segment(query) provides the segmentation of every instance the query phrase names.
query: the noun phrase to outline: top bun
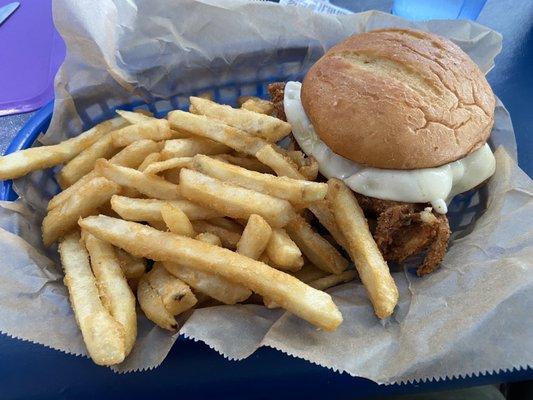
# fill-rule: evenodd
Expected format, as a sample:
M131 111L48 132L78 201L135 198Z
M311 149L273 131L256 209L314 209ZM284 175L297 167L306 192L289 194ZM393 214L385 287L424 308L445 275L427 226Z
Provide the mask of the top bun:
M440 166L461 158L485 144L493 125L495 101L494 95L483 74L470 58L456 45L444 38L424 32L405 29L385 29L352 36L330 49L308 72L303 83L301 97L304 108L320 138L336 153L357 163L377 168L398 169L414 169Z

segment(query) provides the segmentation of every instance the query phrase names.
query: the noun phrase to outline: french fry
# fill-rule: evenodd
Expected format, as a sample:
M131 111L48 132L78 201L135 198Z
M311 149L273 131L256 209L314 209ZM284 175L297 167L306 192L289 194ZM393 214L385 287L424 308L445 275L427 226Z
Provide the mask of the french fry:
M329 295L312 288L293 277L259 262L231 251L176 234L161 232L141 224L120 220L105 216L92 216L79 221L81 227L96 236L139 257L145 257L159 261L170 261L179 260L183 264L201 271L213 273L240 284L261 295L269 298L287 310L320 328L330 331L335 330L342 321L342 316Z
M210 233L215 235L219 237L222 242L223 247L231 249L236 249L237 244L241 237L241 234L224 228L213 224L207 221L201 220L191 221L195 231L201 233Z
M346 241L343 234L338 226L332 211L330 209L327 200L316 202L311 204L307 207L317 218L321 225L325 227L333 237L335 241L345 249L347 249Z
M399 294L395 283L391 275L388 267L371 234L365 217L355 197L349 188L341 181L337 179L331 179L327 182L329 187L328 199L338 225L344 235L350 256L354 262L362 282L368 293L376 314L380 318L386 318L392 314L397 303Z
M295 277L305 283L308 283L327 276L330 274L318 268L309 262L305 262L303 267L300 270L290 273Z
M222 242L218 236L212 233L208 232L198 234L195 238L197 240L217 246L222 246Z
M350 282L358 277L357 271L353 270L347 270L339 274L333 274L323 277L317 279L310 282L309 281L309 285L314 288L320 290L325 290L334 286L344 283Z
M349 263L329 242L313 230L304 218L299 215L297 215L285 228L291 238L303 253L314 265L323 270L330 273L339 274L347 268Z
M287 176L296 179L306 179L306 177L299 171L297 166L289 157L285 156L269 145L261 149L256 155L261 162L261 158L272 165L269 166L280 176ZM335 220L325 201L318 201L307 205L311 211L319 220L322 225L331 233L334 238L341 246L345 247L345 241L342 234L339 229Z
M228 154L220 154L212 156L212 157L229 163L235 165L254 171L264 173L273 173L272 169L258 161L256 158L245 156L240 156Z
M158 199L170 200L180 198L178 185L170 183L159 177L142 173L134 169L115 165L103 159L99 159L95 165L95 172L113 181L119 185L133 188L146 195Z
M279 269L293 271L298 270L303 266L304 262L301 251L293 240L289 237L284 229L274 229L266 247L266 254L272 262L279 266Z
M121 325L113 319L109 312L102 304L96 282L91 270L87 251L80 242L80 232L74 232L62 238L59 244L59 251L63 268L65 273L64 282L68 290L71 304L89 354L95 363L99 365L114 365L123 361L126 355L124 333Z
M292 275L292 273L298 271L302 266L296 267L298 266L288 268L283 266L281 266L272 261L264 252L258 260L278 270L283 271Z
M274 110L274 106L272 102L255 97L250 96L246 99L239 99L240 107L243 109L262 114L271 115Z
M273 175L256 172L203 155L197 155L193 158L192 167L197 171L217 179L223 181L269 195L296 203L305 203L312 202L324 199L327 193L327 184L283 177L277 177Z
M160 150L160 144L150 140L143 140L141 141L135 142L122 150L110 159L109 162L113 164L124 166L132 168L137 168L148 154ZM93 170L80 179L70 187L64 190L53 197L48 204L47 211L49 211L63 202L85 184L94 178L98 176Z
M128 280L141 278L146 270L146 263L144 259L136 257L130 254L119 248L115 248L115 253L117 257L120 266L125 276Z
M159 152L163 146L163 142L157 142L147 139L143 139L135 142L127 146L109 160L110 163L115 165L137 169L149 154Z
M111 134L106 134L93 144L81 152L66 164L63 167L55 177L63 190L68 187L93 170L96 159L103 158L107 159L116 153L116 149L113 145Z
M306 158L305 154L301 151L297 150L287 150L280 148L278 148L279 151L293 161L298 167L299 168L306 164Z
M185 213L178 207L172 203L165 203L161 208L161 213L163 220L170 231L174 233L190 237L197 235L189 219Z
M354 270L347 270L339 274L334 274L322 276L318 276L310 280L308 276L305 276L306 279L300 279L301 281L306 283L310 286L318 290L325 290L332 287L340 284L349 282L357 278L357 272ZM279 305L267 298L263 298L263 302L266 307L270 309L279 308Z
M114 217L120 217L114 210L113 211L109 202L107 202L103 204L96 209L95 214L102 214Z
M255 157L262 163L269 167L279 176L285 176L294 179L307 179L299 171L297 165L288 157L277 151L273 145L266 145L256 151Z
M316 180L319 172L319 165L315 158L311 156L310 156L306 158L305 164L304 164L299 168L299 172L307 179L312 181Z
M208 139L198 138L184 138L180 139L167 140L164 145L163 149L161 152L162 158L165 160L172 158L191 157L197 154L219 154L228 152L230 149L226 146Z
M225 217L214 217L216 218L211 218L207 221L210 223L225 229L229 231L235 232L241 235L243 231L243 225L245 226L248 221L244 220L244 224L242 224L235 222L235 221Z
M235 109L230 106L219 104L209 100L196 97L190 97L190 110L192 113L199 114L218 120L228 125L249 133L254 136L262 138L271 142L276 142L280 140L291 132L291 127L289 123L265 114L258 113L244 109Z
M289 151L278 148L278 150L294 162L298 167L298 171L308 180L315 180L317 177L319 171L319 167L318 163L314 157L310 156L306 157L302 151L289 150Z
M305 157L301 151L286 151L275 145L269 145L260 149L255 155L258 160L262 163L269 166L279 176L286 176L294 179L315 180L318 174L318 163L314 157Z
M146 110L142 109L138 109L133 112L122 110L117 110L116 112L131 124L137 124L148 121L155 120L159 119L154 118L152 113ZM183 133L173 130L171 130L171 138L180 138L187 137L190 136Z
M182 313L190 309L196 305L197 300L188 285L168 272L165 268L162 263L156 262L151 271L147 273L147 280L160 296L164 306L170 314L174 316Z
M165 232L169 231L168 230L168 228L164 221L148 221L148 224L155 229Z
M199 271L177 263L164 263L165 268L172 274L185 282L195 289L220 301L225 304L234 304L238 302L243 301L250 296L251 292L244 287L208 272ZM166 222L171 232L188 237L194 236L195 232L191 225L190 221L184 213L179 217L181 223ZM196 239L217 246L221 246L221 241L219 237L209 232L205 232L197 235ZM172 212L166 214L172 214L174 210L167 210ZM165 218L164 211L162 211L163 218Z
M272 233L272 229L262 217L256 214L252 214L249 218L246 226L236 247L236 251L240 254L256 260L260 257L269 242Z
M112 245L93 236L82 231L82 238L89 254L91 267L104 305L112 316L122 327L125 344L125 355L127 356L131 351L135 342L137 334L137 321L135 308L136 304L135 297L130 288L122 270L114 249Z
M138 281L137 293L137 297L140 306L147 318L163 329L173 331L177 329L177 323L173 315L166 309L160 296L157 291L153 288L149 282L146 274Z
M230 126L216 120L208 118L204 116L185 112L178 110L168 113L168 119L172 128L187 132L193 135L200 136L223 144L239 152L254 156L256 152L264 146L268 144L268 142L260 138L252 136L246 132Z
M168 120L162 119L148 118L150 119L116 130L113 134L113 143L115 147L124 147L129 145L136 141L147 139L155 141L159 141L169 139L173 137Z
M142 172L145 172L148 167L152 164L157 162L161 160L161 154L158 152L153 152L155 153L151 153L148 155L146 157L137 169Z
M149 115L145 115L144 113L128 111L124 110L116 110L116 113L119 115L131 124L138 124L142 122L150 121L153 117ZM141 110L144 111L146 110Z
M244 286L240 285L211 272L203 271L173 262L162 262L169 273L177 277L199 292L219 301L224 304L232 305L243 301L250 297L252 292ZM207 239L203 236L202 241ZM209 244L208 240L204 242Z
M190 168L192 160L192 157L175 157L177 158L172 158L162 161L154 162L147 166L143 172L150 174L157 174L165 171L172 170L170 169L179 171L179 169L184 168Z
M144 196L140 193L140 192L133 188L124 186L121 186L119 191L118 194L119 195L132 198L139 198Z
M116 195L111 198L111 208L124 219L134 221L162 221L161 209L167 201L152 199L142 199L130 198ZM218 212L203 207L186 200L175 200L169 202L182 210L190 220L201 220L221 216Z
M121 117L109 120L97 125L78 136L55 145L36 147L18 151L5 156L0 157L0 180L13 179L23 176L35 170L49 168L66 162L72 159L82 151L94 143L104 135L122 124L124 121Z
M226 216L237 218L248 218L253 214L259 214L273 227L283 227L294 217L295 213L290 203L285 200L277 198L254 191L229 184L188 169L182 169L180 172L180 192L186 198L200 205L211 208Z
M49 246L60 237L71 229L76 226L77 220L81 217L87 216L95 212L97 208L108 201L115 194L119 191L119 186L103 177L95 178L84 185L74 194L59 206L51 210L45 217L42 224L42 230L43 242L45 246Z

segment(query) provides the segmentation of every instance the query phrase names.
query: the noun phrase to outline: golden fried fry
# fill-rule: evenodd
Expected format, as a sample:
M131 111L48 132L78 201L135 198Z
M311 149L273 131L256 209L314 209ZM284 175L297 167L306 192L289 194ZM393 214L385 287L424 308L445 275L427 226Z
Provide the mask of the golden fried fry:
M272 229L262 217L256 214L252 214L249 218L246 226L236 247L236 251L240 254L256 260L260 257L269 242L272 233Z
M119 117L99 124L78 136L55 145L36 147L18 151L5 156L0 157L0 179L2 180L18 178L25 175L34 170L48 168L69 161L85 149L90 146L107 133L124 123L123 119Z
M248 221L244 220L244 224L242 224L235 222L235 221L225 217L218 217L214 218L211 218L207 221L210 223L225 229L229 231L239 233L237 234L241 235L243 231L243 225L245 226L247 222Z
M151 165L160 161L161 159L161 154L158 152L153 152L155 153L151 153L148 155L146 157L137 169L142 172L146 172L144 171Z
M149 282L146 274L138 281L137 293L137 297L140 306L147 318L163 329L172 331L177 329L177 323L173 315L166 309L160 296L157 291L153 288Z
M195 231L201 233L210 233L215 235L219 237L222 242L223 247L231 249L235 249L239 240L240 240L241 234L237 232L232 231L211 223L207 221L201 220L191 221Z
M110 200L111 197L119 191L119 186L103 177L95 178L84 185L75 193L59 206L49 211L43 220L42 229L43 243L48 247L60 237L71 229L76 226L77 221L80 217L84 217L96 212L97 208Z
M191 157L197 154L219 154L228 152L230 149L226 146L208 139L198 138L187 138L168 140L164 143L164 147L161 153L163 160L166 160L172 158Z
M137 321L135 308L136 304L135 297L130 288L122 270L114 249L112 245L93 236L82 231L82 237L90 257L90 262L104 305L116 321L121 324L125 342L125 355L127 356L131 351L135 342L137 334Z
M105 216L92 216L79 221L80 226L94 235L115 245L139 257L146 257L159 261L171 261L178 260L185 265L206 272L214 273L240 284L261 295L269 298L284 308L320 328L330 331L335 330L342 321L342 316L329 295L310 287L292 276L272 268L267 265L243 256L229 250L214 246L189 238L170 233L165 233L137 223L120 220Z
M218 236L212 233L208 232L204 232L197 235L195 238L197 240L217 246L222 246L222 242Z
M260 138L252 136L246 132L230 126L216 120L210 119L204 116L176 110L168 113L168 118L172 128L184 131L188 133L210 139L223 144L239 152L254 156L256 152L264 146L268 144L268 142Z
M325 227L333 237L337 243L346 249L347 248L346 241L343 234L338 226L334 216L332 212L329 208L328 202L325 200L310 204L307 208L316 216L319 221L321 225Z
M348 262L329 242L313 230L304 218L298 215L285 228L291 238L307 258L315 265L319 268L330 273L339 274L347 268Z
M146 269L146 264L144 259L136 257L130 254L119 248L115 248L115 253L117 257L120 266L127 280L137 279L141 277L144 273Z
M133 188L146 195L158 199L170 200L180 198L178 185L170 183L159 177L142 173L134 169L120 166L112 164L104 159L99 159L95 165L95 172L113 181L119 185Z
M147 155L160 150L161 144L149 140L144 140L135 142L122 150L109 160L110 163L131 168L136 168L140 165ZM75 193L86 183L98 176L93 170L81 178L71 186L59 193L51 199L47 207L48 212L63 202L74 193Z
M284 229L274 229L266 248L266 254L271 261L277 265L279 269L291 271L299 270L303 266L304 262L301 251L293 240L289 237Z
M127 121L131 124L138 124L142 122L150 121L150 120L154 119L151 115L147 115L139 111L147 111L145 110L139 110L136 112L129 111L123 110L116 110L117 115L118 114Z
M327 193L327 184L283 177L279 177L269 174L264 174L250 170L202 155L198 155L193 158L192 168L201 173L226 182L290 201L294 203L305 203L312 202L324 199Z
M241 108L247 110L258 113L263 114L270 115L274 112L274 107L272 102L255 97L249 96L242 96L238 100ZM243 97L248 97L244 100Z
M170 314L174 316L182 313L190 309L196 305L197 300L188 285L168 272L162 264L163 263L155 262L151 271L147 275L148 281L160 296L164 306Z
M62 238L59 244L59 251L63 268L65 273L64 282L68 290L71 304L75 314L77 323L80 329L89 354L95 363L99 365L113 365L122 362L126 355L123 327L116 321L102 304L96 282L91 270L87 251L80 242L80 234L76 231Z
M309 281L309 285L319 290L325 290L334 286L338 285L342 283L350 282L358 277L357 271L353 270L347 270L339 274L334 274L319 278L310 282Z
M134 221L163 221L161 211L163 206L168 201L153 199L135 199L116 195L111 198L111 207L116 212L124 219ZM175 200L169 202L182 210L190 220L201 220L216 217L220 215L218 212L202 207L187 200Z
M266 145L261 148L255 153L255 157L262 163L269 167L279 176L285 176L294 179L306 179L299 171L297 165L288 157L278 152L273 145Z
M362 282L368 293L376 314L380 318L386 318L392 314L398 300L398 290L387 265L374 240L369 230L366 219L352 191L341 181L337 179L330 179L328 183L329 188L328 199L338 225L344 235L350 256L354 262Z
M176 263L165 262L163 266L172 274L185 282L195 289L225 304L234 304L238 302L243 301L249 297L251 293L248 289L238 284L229 281L224 278L208 272L201 271ZM192 224L185 215L181 216L182 224L177 224L170 228L171 232L185 236L191 237L195 234L194 229L190 230L187 226ZM216 235L209 232L203 232L196 236L196 239L216 246L221 246L221 239Z
M190 168L192 160L192 157L175 157L177 158L172 158L162 161L154 162L147 166L143 172L150 174L158 174L158 173L170 170L176 170L178 171L182 168Z
M113 132L113 143L115 147L124 147L129 145L136 141L147 139L155 141L159 141L169 139L173 137L168 120L163 119L148 118L150 119L116 130L118 131Z
M273 227L281 227L287 224L293 217L295 213L290 203L285 200L277 198L254 191L229 184L188 169L182 169L180 172L180 191L183 196L193 202L213 209L227 216L237 218L248 218L253 214L259 214Z
M191 222L187 216L179 207L172 203L168 202L161 207L161 213L163 220L170 231L177 234L189 237L192 237L196 235L196 233Z
M254 136L260 137L271 142L276 142L280 140L291 132L291 127L289 123L267 115L243 109L235 109L229 106L218 104L209 100L195 97L190 97L191 104L190 109L192 113L204 115L246 132Z
M63 190L68 187L93 170L96 160L100 158L108 158L115 154L117 150L113 145L111 134L106 134L93 144L81 152L66 164L63 167L56 176L58 182Z
M247 169L253 171L264 173L273 173L272 169L258 161L256 158L247 156L242 156L227 154L221 154L212 156L213 158L233 164Z

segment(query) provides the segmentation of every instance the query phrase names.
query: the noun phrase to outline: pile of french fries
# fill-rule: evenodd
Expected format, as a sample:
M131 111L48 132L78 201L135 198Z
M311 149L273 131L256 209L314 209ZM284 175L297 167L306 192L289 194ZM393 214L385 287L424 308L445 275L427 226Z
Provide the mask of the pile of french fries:
M326 331L333 331L342 323L342 315L325 289L359 278L365 286L378 318L392 315L398 298L397 288L369 230L366 220L352 192L338 179L317 183L318 166L315 160L294 149L282 149L276 143L290 134L291 125L272 116L272 103L256 98L243 98L239 109L216 103L207 98L191 97L190 112L171 111L164 120L139 112L117 111L118 116L62 143L23 150L0 158L0 179L18 178L32 171L63 164L56 178L63 190L50 200L42 226L42 239L47 247L57 242L72 307L89 353L96 364L111 365L122 362L134 346L137 327L136 301L147 317L163 329L177 330L176 316L198 307L259 301L269 308L281 307ZM308 209L331 235L321 236L313 226ZM350 262L344 254L349 255L357 269L350 269Z

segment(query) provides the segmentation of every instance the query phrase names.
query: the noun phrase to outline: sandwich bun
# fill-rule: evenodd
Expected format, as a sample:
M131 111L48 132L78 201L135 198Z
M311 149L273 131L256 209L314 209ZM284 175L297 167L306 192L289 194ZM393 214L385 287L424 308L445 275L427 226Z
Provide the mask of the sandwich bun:
M436 167L462 158L483 146L491 132L494 120L495 97L484 75L473 61L456 45L447 39L424 32L406 29L385 29L352 36L330 49L308 72L303 83L301 94L302 104L319 137L336 153L358 164L378 168L403 170Z

